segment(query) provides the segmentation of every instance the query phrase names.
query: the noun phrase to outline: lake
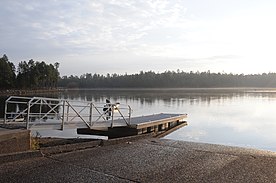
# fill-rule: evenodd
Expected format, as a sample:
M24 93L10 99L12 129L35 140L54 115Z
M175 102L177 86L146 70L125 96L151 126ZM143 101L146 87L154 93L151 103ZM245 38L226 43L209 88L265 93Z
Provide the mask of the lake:
M253 148L276 151L276 90L272 89L109 89L102 90L99 89L95 90L72 90L57 94L38 95L57 98L65 98L77 100L85 100L97 102L104 102L107 97L113 102L127 103L133 110L132 116L136 116L163 113L188 113L188 125L170 134L163 138L169 139L198 142L202 142ZM2 97L1 111L3 111L3 99Z

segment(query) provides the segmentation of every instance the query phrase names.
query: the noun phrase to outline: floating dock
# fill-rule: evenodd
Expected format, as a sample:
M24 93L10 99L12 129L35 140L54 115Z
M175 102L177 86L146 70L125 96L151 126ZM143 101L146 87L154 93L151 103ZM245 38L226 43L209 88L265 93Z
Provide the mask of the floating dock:
M124 119L109 120L105 121L100 121L96 122L89 128L81 122L77 122L71 123L66 125L66 129L77 129L77 133L80 135L89 135L106 136L110 139L129 136L144 134L149 133L154 133L159 136L164 136L182 127L187 125L187 114L177 114L162 113L158 114L134 117L130 118L130 124L125 123ZM60 122L53 120L49 120L45 122L38 122L30 124L30 130L36 132L34 131L40 132L40 130L56 130L60 131ZM23 128L25 127L24 122L15 122L4 125L3 123L2 126L3 128L14 129Z
M52 130L77 129L78 134L83 134L107 136L110 138L115 138L148 133L154 133L158 134L175 129L187 124L186 119L188 114L173 114L163 113L144 116L134 117L132 115L133 110L129 105L116 102L117 103L112 103L107 98L105 103L96 103L92 101L81 101L61 99L38 97L30 97L10 96L5 103L5 112L3 121L3 125L11 125L20 126L32 131L33 132L37 132L41 130Z
M126 126L123 120L114 120L112 125L111 122L99 122L93 125L94 128L91 129L87 128L80 128L76 130L80 134L99 135L108 136L108 138L115 138L127 136L138 135L148 133L157 133L155 134L163 133L167 131L171 131L179 128L183 126L187 125L187 114L175 114L159 113L161 114L156 114L131 118L130 124Z

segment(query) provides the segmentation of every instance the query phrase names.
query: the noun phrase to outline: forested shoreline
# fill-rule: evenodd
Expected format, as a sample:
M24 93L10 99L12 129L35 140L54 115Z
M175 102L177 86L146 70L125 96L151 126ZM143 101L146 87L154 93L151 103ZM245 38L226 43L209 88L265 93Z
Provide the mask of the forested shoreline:
M9 61L8 56L4 55L0 59L0 89L10 89L17 90L15 89L26 90L47 89L52 88L56 88L59 78L60 78L58 69L59 67L59 63L52 64L48 64L43 61L36 61L32 60L26 61L21 61L17 67L11 62Z
M72 76L64 76L59 80L58 85L59 87L70 88L208 88L231 87L255 87L272 88L276 87L276 73L250 74L251 75L237 74L218 73L204 72L186 72L177 70L177 72L172 71L168 71L161 73L156 73L152 71L145 72L141 71L140 73L127 75L129 74L121 75L115 74L109 75L111 74L104 75L87 73L80 76L81 77L70 75Z
M5 54L0 60L0 90L11 90L15 91L22 90L34 90L64 88L215 88L232 87L236 88L241 87L276 88L276 73L248 74L217 73L213 73L209 71L205 72L192 72L194 71L187 72L179 70L175 71L166 71L161 73L157 73L153 71L141 71L135 74L108 74L104 75L88 73L77 76L72 75L60 77L59 68L59 63L48 64L43 61L41 62L32 60L19 62L17 67L10 61Z

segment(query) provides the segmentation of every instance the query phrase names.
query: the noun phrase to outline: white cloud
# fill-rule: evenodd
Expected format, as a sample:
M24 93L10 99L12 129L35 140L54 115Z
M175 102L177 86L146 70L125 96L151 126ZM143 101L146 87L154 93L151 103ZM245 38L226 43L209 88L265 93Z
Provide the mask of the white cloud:
M276 4L265 1L260 4L256 1L246 1L242 3L238 1L225 2L201 1L197 3L193 2L177 0L153 0L149 1L135 0L109 0L93 1L88 0L78 1L72 0L62 1L50 0L46 2L34 0L21 1L17 0L12 1L3 0L0 13L0 37L1 41L0 50L9 56L17 59L30 58L42 58L46 59L61 58L64 64L76 56L83 59L79 64L94 66L99 63L87 61L98 59L103 60L107 54L115 60L129 57L128 62L132 63L137 60L146 67L147 62L151 60L170 60L176 62L165 66L161 68L174 69L180 63L179 67L188 63L191 69L224 70L230 69L234 72L239 70L232 66L230 62L241 62L240 69L242 73L253 60L262 59L268 60L266 65L272 64L276 57L273 50L276 37L274 33L276 28L273 23L275 18L274 8ZM256 62L250 71L267 70L268 68ZM221 57L214 62L215 57ZM229 59L229 55L234 56ZM98 72L92 70L89 72Z
M13 31L13 36L18 37L23 35L29 38L30 44L34 38L51 42L61 41L64 47L73 47L83 44L87 46L87 50L93 52L93 47L101 45L103 51L110 50L108 51L126 50L127 46L135 44L135 41L140 40L147 34L149 30L155 30L164 27L174 26L181 11L181 6L177 4L173 5L167 1L150 1L145 3L134 1L106 1L96 2L84 1L83 3L72 1L50 1L46 3L42 3L38 4L37 1L29 1L29 3L24 2L12 3L6 2L6 4L13 6L8 10L18 10L18 14L7 18L4 22L11 24L3 32L19 29L24 32ZM16 21L10 21L11 19Z

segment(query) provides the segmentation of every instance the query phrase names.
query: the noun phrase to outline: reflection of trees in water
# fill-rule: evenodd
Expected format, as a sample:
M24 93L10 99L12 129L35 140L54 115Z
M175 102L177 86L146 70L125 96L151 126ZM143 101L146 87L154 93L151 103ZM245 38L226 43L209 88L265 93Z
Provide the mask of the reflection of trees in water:
M74 100L84 100L98 102L104 102L106 98L110 99L114 102L119 101L117 102L123 101L130 102L139 101L142 105L146 104L150 105L156 102L161 100L166 104L180 105L185 103L189 103L191 105L195 105L204 103L210 105L214 101L222 103L233 99L233 98L254 97L268 98L269 99L276 98L276 93L267 93L259 92L261 93L230 90L205 90L194 89L196 90L166 89L147 89L143 90L139 89L135 90L134 89L128 90L121 90L78 90L68 91L62 94L62 97Z
M62 98L72 100L91 101L99 103L104 103L106 98L111 99L112 102L119 102L128 104L133 103L140 103L141 106L148 105L153 105L161 101L168 106L197 105L203 104L208 105L212 104L212 102L221 103L229 102L229 100L246 98L247 97L260 98L270 100L276 100L276 92L269 91L255 90L247 90L221 89L217 90L213 89L143 89L130 89L132 90L126 89L100 90L69 90L62 93L56 94L51 93L46 95L45 94L37 95L36 96L55 98ZM6 97L0 97L0 118L3 118L4 114L4 109ZM19 106L19 110L23 110L24 106ZM42 110L47 110L46 108Z

